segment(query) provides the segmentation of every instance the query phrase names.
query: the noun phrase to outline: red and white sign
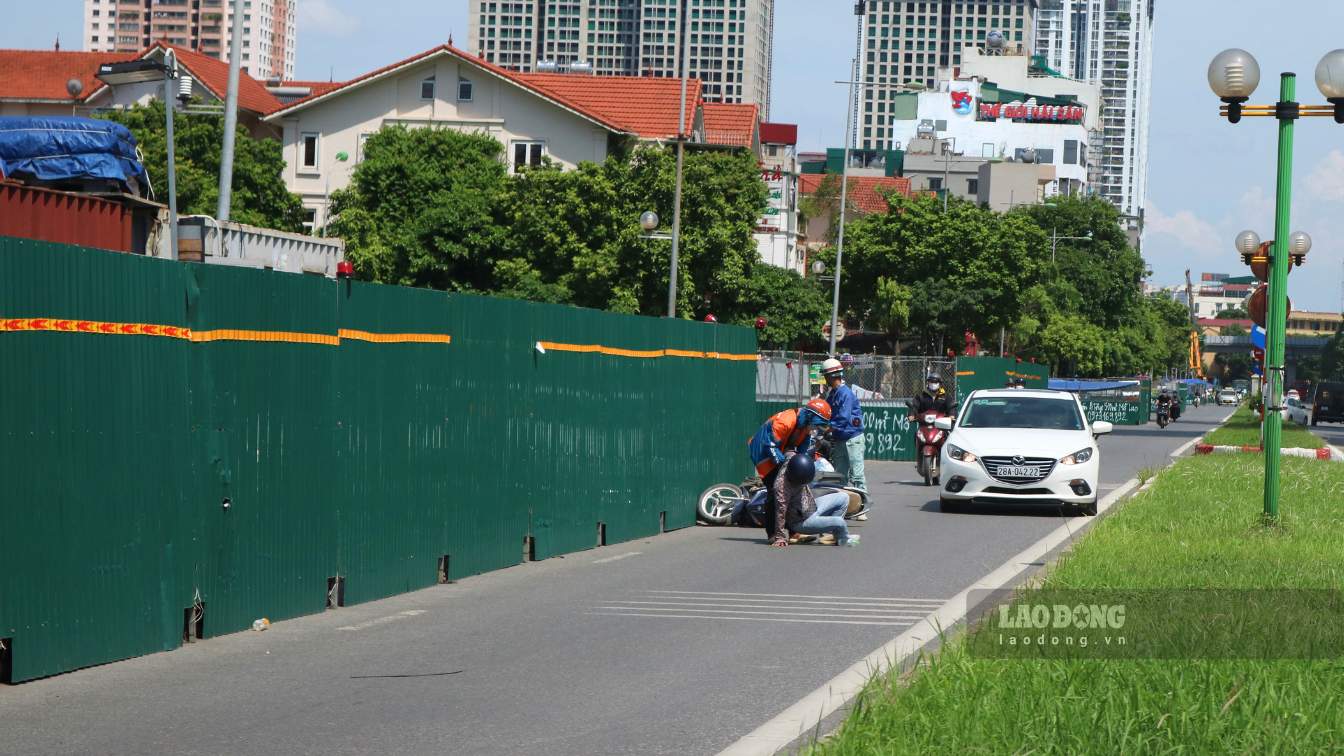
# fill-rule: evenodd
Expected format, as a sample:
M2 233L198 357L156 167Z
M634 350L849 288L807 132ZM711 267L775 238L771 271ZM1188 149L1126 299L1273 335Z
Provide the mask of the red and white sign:
M1080 106L1032 106L1016 104L990 103L980 103L979 115L982 120L995 120L1001 118L1008 119L1047 122L1081 122L1085 116L1085 109Z

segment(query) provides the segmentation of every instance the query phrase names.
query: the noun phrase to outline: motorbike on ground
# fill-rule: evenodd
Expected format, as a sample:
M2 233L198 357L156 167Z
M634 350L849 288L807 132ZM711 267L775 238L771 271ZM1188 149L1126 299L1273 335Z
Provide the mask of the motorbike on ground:
M759 478L751 478L740 485L728 483L717 483L707 488L700 496L697 503L697 520L708 525L736 525L742 527L763 527L765 522L765 511L768 494ZM845 486L843 477L823 458L817 459L817 476L811 486L816 497L841 490L849 494L850 501L845 515L845 519L866 519L868 511L868 495L859 489Z
M915 435L917 472L923 479L926 486L940 483L940 457L941 449L947 438L948 433L934 426L935 421L949 415L939 412L926 412L917 416L918 426ZM907 406L915 410L913 400Z

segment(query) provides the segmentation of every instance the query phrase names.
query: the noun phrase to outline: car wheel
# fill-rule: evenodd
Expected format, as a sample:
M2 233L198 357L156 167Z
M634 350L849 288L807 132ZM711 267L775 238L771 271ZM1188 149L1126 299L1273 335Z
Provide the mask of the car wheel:
M1095 499L1089 503L1077 505L1077 512L1082 516L1096 516L1098 512L1098 501Z
M963 513L966 509L966 503L962 501L949 499L944 497L940 497L940 510L945 513Z

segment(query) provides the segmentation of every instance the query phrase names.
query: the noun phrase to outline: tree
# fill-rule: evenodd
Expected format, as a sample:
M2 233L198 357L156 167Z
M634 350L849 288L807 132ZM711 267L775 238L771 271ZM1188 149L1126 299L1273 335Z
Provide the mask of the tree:
M502 145L491 137L445 129L396 126L382 129L365 141L363 161L356 167L349 188L332 193L332 211L336 217L330 225L332 234L346 238L347 254L361 277L375 281L459 291L492 291L495 285L494 257L505 233L495 220L497 205L505 187L506 169L501 159Z
M1230 307L1218 313L1219 319L1244 320L1250 320L1250 315L1246 309L1239 307Z
M255 139L240 126L236 134L230 216L232 221L290 232L303 231L304 211L300 198L287 190L282 178L285 165L279 141L271 139ZM223 138L223 117L214 115L176 114L174 122L177 201L179 213L215 216L218 208L218 186ZM144 163L158 199L167 202L167 149L164 106L160 100L153 100L149 104L101 113L100 117L123 124L131 130L144 156Z

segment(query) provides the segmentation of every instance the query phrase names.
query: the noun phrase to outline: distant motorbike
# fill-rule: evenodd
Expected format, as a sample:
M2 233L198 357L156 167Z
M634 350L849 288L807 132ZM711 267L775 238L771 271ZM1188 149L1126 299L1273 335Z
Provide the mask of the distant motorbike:
M926 486L930 486L940 482L940 455L941 449L947 438L947 433L934 425L935 421L948 416L940 412L927 412L917 416L918 426L915 435L917 472L923 479ZM914 412L916 404L912 401L906 404Z
M1160 428L1165 429L1171 420L1169 407L1160 404L1157 409L1157 423Z

